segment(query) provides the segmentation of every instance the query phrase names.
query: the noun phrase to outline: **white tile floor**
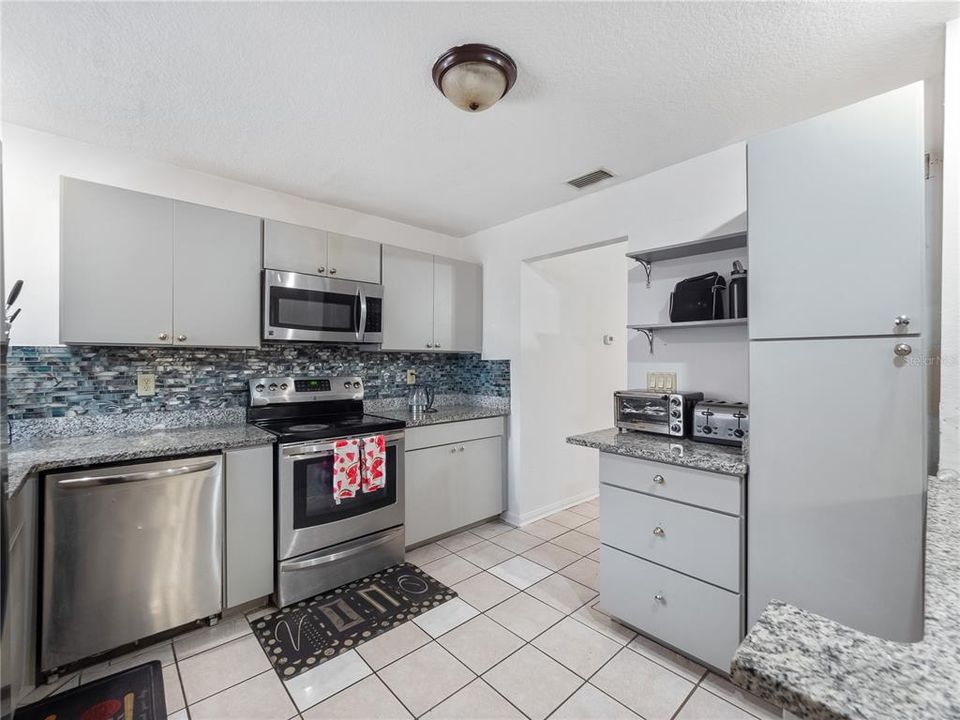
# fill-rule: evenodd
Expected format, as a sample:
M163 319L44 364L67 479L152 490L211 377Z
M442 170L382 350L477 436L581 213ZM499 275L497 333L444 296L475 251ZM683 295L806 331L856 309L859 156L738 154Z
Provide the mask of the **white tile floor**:
M163 662L169 716L176 720L383 719L425 717L431 720L498 718L569 720L780 720L780 711L692 662L614 622L597 608L597 561L589 557L598 549L597 501L590 501L518 530L496 521L413 551L406 558L458 590L459 597L287 682L280 682L243 617L228 618L213 628L204 628L62 679L54 688L40 688L31 700L149 658Z

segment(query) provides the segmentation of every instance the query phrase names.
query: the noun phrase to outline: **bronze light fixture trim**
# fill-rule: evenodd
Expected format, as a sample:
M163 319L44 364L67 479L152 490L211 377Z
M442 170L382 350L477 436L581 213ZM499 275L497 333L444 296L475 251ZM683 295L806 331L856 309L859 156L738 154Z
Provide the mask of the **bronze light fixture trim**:
M438 58L433 67L432 74L435 85L454 105L468 112L478 112L489 108L508 93L517 80L517 66L511 57L499 49L485 44L466 44L449 49Z

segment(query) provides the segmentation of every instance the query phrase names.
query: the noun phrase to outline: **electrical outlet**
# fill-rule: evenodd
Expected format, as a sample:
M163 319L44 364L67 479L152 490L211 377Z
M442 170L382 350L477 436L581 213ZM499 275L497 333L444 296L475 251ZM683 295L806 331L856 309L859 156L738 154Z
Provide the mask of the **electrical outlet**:
M416 371L412 369L407 369L406 380L407 385L416 385Z
M156 394L155 381L155 374L149 373L138 373L137 378L137 395L142 397L149 396L153 396Z
M677 387L677 376L675 372L647 372L647 389L653 391L667 393L671 393L675 391Z

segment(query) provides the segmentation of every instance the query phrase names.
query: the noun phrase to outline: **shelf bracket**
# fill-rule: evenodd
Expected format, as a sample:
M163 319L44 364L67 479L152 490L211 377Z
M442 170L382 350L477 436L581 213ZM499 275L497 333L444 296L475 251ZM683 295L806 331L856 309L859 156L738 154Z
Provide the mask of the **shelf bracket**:
M646 276L646 287L650 289L650 281L652 266L652 262L638 258L634 258L634 260L643 266Z
M650 354L653 354L654 344L653 346L654 338L654 334L652 330L645 328L630 328L644 334L648 342Z

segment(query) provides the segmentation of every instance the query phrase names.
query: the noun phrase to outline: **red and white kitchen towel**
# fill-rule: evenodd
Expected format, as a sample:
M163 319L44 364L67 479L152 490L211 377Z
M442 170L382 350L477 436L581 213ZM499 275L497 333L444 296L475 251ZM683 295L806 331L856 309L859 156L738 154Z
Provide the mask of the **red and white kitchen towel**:
M385 440L383 434L356 439L337 440L334 449L333 480L333 492L335 503L339 505L342 499L354 498L359 490L365 493L374 492L383 488L385 484L384 468L386 457Z

